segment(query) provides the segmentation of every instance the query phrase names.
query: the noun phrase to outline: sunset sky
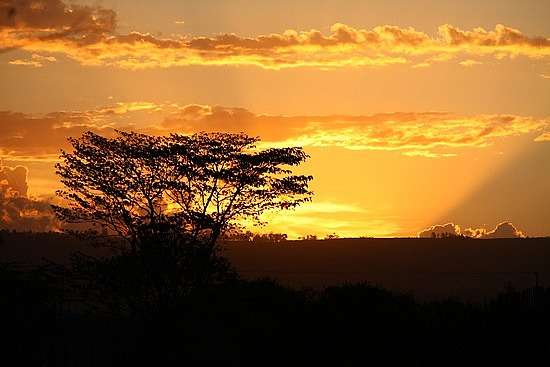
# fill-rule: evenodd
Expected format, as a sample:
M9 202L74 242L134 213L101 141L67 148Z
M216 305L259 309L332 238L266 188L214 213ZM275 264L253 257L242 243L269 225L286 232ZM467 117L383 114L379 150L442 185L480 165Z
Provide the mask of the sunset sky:
M0 0L0 180L1 194L9 187L36 201L48 202L59 185L53 166L61 148L67 148L66 138L90 130L109 135L115 127L156 134L214 131L244 132L261 137L265 146L303 146L311 158L298 171L313 175L314 201L290 213L267 215L270 224L260 231L287 232L291 238L307 234L353 236L414 236L431 225L450 223L466 228L491 230L500 222L511 222L528 236L550 236L550 1L546 0L447 0L392 1L252 0L114 0L106 1Z

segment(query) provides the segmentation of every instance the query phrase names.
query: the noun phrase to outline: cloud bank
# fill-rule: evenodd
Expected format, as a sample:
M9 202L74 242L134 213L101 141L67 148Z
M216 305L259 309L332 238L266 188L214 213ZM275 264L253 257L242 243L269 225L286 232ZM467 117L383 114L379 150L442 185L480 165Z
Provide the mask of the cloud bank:
M68 5L60 0L0 0L0 43L4 52L14 49L20 49L36 53L45 52L62 54L84 65L107 65L130 69L162 68L193 65L253 65L268 69L278 69L300 67L334 68L343 67L383 66L413 62L417 65L428 66L435 62L447 61L458 55L495 57L501 59L522 56L539 59L550 58L550 39L546 37L528 36L516 29L498 23L492 31L481 28L465 30L449 24L440 25L434 36L410 27L380 25L370 29L355 28L341 23L332 24L329 34L314 30L301 31L287 30L282 33L245 37L229 33L212 37L196 36L182 36L178 38L162 38L149 34L134 32L127 34L117 34L116 12L101 6Z
M547 140L545 131L550 125L550 120L516 115L460 115L442 112L401 112L366 115L326 115L296 116L257 114L243 108L201 105L156 104L149 102L127 102L85 111L61 111L38 115L7 111L0 111L0 158L11 160L56 160L60 148L67 148L67 137L80 135L87 129L105 135L111 134L113 129L132 130L153 134L208 132L241 132L260 137L266 146L338 147L353 150L367 150L394 151L405 155L436 158L457 155L462 148L481 148L489 146L498 140L528 134L538 134L537 141Z
M518 229L510 222L501 222L492 230L488 230L484 228L469 228L463 229L458 225L451 223L440 225L435 225L424 230L417 234L419 238L428 238L451 237L462 236L481 239L517 238L523 238L527 236L522 231Z
M340 147L355 150L377 150L398 151L411 156L437 157L454 155L457 148L470 147L485 147L490 145L497 139L539 131L550 125L550 119L542 119L513 115L489 115L463 116L442 112L406 113L384 113L369 115L292 116L255 114L245 109L215 106L187 105L172 112L165 118L161 126L167 130L189 132L201 130L212 131L243 131L253 135L258 135L271 143L278 143L282 145L291 145L319 147Z

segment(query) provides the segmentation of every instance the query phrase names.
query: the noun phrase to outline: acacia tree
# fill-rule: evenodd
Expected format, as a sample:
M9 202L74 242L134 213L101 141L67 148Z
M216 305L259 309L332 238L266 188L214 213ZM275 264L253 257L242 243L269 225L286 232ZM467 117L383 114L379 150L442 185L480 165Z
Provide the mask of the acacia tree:
M308 158L302 148L274 148L259 150L255 145L260 139L242 134L214 133L202 133L191 135L152 136L130 132L117 131L117 137L107 138L88 131L82 137L68 139L73 147L73 152L61 151L61 162L56 165L57 172L66 189L56 192L69 206L53 206L58 218L68 223L90 223L104 228L126 240L130 246L130 251L137 251L143 240L162 233L185 236L193 240L201 240L213 247L221 233L236 226L241 218L261 222L261 214L268 210L281 209L290 209L311 200L312 193L307 186L313 176L294 175L289 167L300 165Z
M312 193L308 187L311 176L293 174L291 168L304 162L308 157L301 148L272 148L261 150L255 145L260 139L243 134L203 133L188 135L152 136L130 132L117 131L111 139L88 131L79 138L71 138L72 152L62 151L61 160L55 167L66 189L56 192L67 205L53 207L58 218L67 223L86 223L99 227L107 234L123 240L122 255L133 259L140 258L140 264L132 273L134 277L147 276L141 283L153 282L154 298L174 298L173 291L186 291L192 285L208 281L213 272L212 267L220 264L216 243L220 235L238 226L240 220L245 219L261 222L261 214L268 210L291 209L311 199ZM119 292L131 288L128 284L119 285ZM80 268L89 268L89 262L80 262ZM189 283L181 287L182 280ZM144 266L149 270L142 272ZM106 281L113 277L109 274Z

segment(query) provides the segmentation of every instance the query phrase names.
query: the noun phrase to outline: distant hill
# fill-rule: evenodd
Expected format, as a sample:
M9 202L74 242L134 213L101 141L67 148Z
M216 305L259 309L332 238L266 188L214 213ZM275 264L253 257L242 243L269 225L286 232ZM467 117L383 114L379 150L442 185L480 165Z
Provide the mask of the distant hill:
M223 245L225 254L244 278L270 277L293 286L320 287L348 282L367 281L395 290L413 292L419 299L428 299L454 297L470 300L479 300L493 295L507 286L522 288L534 285L538 274L539 285L550 286L550 238L477 240L471 239L441 239L393 238L389 239L345 239L306 241L284 241L277 243L228 242ZM72 251L79 251L98 254L106 251L91 247L67 235L55 233L10 233L2 233L0 244L0 261L36 264L45 258L58 262L67 262Z

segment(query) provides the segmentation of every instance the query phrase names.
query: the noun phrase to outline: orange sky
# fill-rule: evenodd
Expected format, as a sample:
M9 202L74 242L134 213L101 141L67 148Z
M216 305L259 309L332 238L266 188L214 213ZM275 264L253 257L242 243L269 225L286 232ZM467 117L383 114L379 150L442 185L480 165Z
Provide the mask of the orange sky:
M303 145L312 158L300 170L313 175L314 202L288 215L269 214L270 225L262 231L283 231L294 237L310 233L322 235L335 232L345 236L409 236L431 225L453 222L464 228L491 228L503 221L511 221L528 235L550 235L550 30L548 1L357 1L116 1L64 3L60 0L23 1L1 0L0 5L0 153L5 167L0 173L0 183L11 167L22 165L28 169L28 194L36 198L51 196L58 185L53 168L59 149L66 146L65 139L89 129L108 134L115 127L155 133L207 131L242 131L261 136L266 145Z

